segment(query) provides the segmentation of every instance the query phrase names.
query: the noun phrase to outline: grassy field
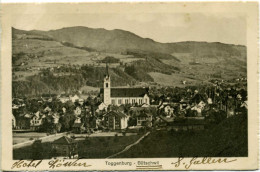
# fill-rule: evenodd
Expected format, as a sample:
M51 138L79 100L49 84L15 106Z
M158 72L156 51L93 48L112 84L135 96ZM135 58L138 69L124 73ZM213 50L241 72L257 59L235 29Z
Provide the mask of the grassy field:
M118 152L122 151L126 146L131 144L138 140L142 135L130 135L128 136L113 136L103 137L105 136L99 137L89 137L87 141L85 140L78 140L78 147L79 157L82 158L105 158ZM35 151L32 146L28 146L21 148L13 150L13 159L32 159L36 158L41 159L47 159L51 158L52 151L51 150L51 142L44 142L46 143L42 143L40 148L39 148ZM42 153L37 153L37 151Z
M169 75L156 72L150 72L149 75L155 80L153 81L163 86L172 86L172 85L180 87L186 87L188 85L194 85L202 82L199 79L190 77L184 74L173 74ZM186 85L183 85L182 82L183 80L187 81Z
M218 125L214 126L210 129L198 132L183 132L179 133L168 131L155 131L145 138L137 145L134 146L130 149L117 157L115 158L148 158L181 157L248 157L248 148L247 125L247 119L246 115L240 115L229 118Z
M83 141L79 141L79 157L82 158L105 158L118 152L122 151L126 146L131 144L138 140L142 135L133 135L129 136L122 136L114 137L116 136L104 137L92 137L87 140Z

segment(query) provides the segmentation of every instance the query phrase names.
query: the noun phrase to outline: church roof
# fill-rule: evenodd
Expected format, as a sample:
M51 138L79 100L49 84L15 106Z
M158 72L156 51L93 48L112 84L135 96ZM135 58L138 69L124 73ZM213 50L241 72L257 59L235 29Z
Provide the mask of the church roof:
M143 97L145 94L149 95L148 94L149 89L147 88L111 88L111 97ZM103 87L101 90L101 93L103 93Z

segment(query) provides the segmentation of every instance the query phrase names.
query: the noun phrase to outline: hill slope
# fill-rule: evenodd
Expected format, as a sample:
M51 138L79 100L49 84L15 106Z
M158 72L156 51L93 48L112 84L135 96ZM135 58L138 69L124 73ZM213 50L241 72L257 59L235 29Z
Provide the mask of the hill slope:
M247 122L247 114L240 114L227 119L218 125L206 131L195 132L186 132L178 133L163 131L153 131L149 136L145 138L137 145L115 158L145 158L182 157L244 157L248 156L248 145Z
M115 75L114 86L130 85L135 84L156 84L168 86L183 86L181 81L186 80L188 85L192 85L212 79L230 79L243 76L246 76L246 46L224 44L220 43L194 42L164 43L160 43L147 38L143 38L130 32L116 29L116 30L95 29L84 27L72 27L47 31L37 31L39 30L27 31L12 28L12 50L13 82L24 82L14 84L15 89L18 88L23 90L26 89L25 93L30 93L30 85L41 85L46 89L65 91L62 84L55 87L46 81L43 85L43 70L51 70L58 81L64 79L61 77L70 77L68 71L74 71L69 69L62 71L58 69L62 66L68 66L65 68L75 68L78 70L70 73L81 78L80 85L74 85L73 88L77 89L86 85L99 87L102 86L102 72L105 66L104 59L108 56L113 58L115 63L111 63L109 66ZM87 65L90 70L99 71L96 76L86 76L81 68L82 65ZM71 89L66 87L66 91ZM40 87L35 86L35 89ZM121 78L127 78L122 80Z

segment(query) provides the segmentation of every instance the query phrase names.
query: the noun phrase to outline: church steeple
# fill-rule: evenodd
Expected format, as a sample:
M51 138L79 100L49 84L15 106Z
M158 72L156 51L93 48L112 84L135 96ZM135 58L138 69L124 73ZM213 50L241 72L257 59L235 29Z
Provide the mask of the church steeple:
M106 76L109 77L108 64L106 62Z
M110 81L110 77L109 75L108 66L106 62L106 73L104 79L104 87L103 85L104 91L104 103L107 105L111 104L111 92L110 83L111 85Z

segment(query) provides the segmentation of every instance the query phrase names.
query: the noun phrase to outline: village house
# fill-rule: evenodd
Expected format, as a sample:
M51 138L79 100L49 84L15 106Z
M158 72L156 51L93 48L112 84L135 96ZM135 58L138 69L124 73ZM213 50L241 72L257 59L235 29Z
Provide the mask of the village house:
M103 102L107 105L114 104L112 105L131 104L135 105L136 104L140 105L144 104L144 103L149 105L151 103L150 102L148 94L148 88L111 88L111 84L110 77L108 71L108 66L106 66L106 74L104 80L103 88L100 90L100 94L103 95Z
M58 139L53 142L52 143L52 147L53 157L58 157L73 158L77 158L78 156L78 146L77 142L73 139L66 136L64 136Z
M38 130L39 130L39 129L42 124L42 119L45 117L43 116L42 115L39 111L35 113L32 117L30 121L30 129L35 131Z
M204 110L204 108L206 104L202 101L201 100L199 104L196 104L190 109L196 111L197 112L197 116L203 116L201 115L203 108Z
M49 108L48 106L42 111L46 113L51 112L51 108Z
M180 110L186 109L189 105L188 101L183 99L181 100L179 106L180 104Z
M52 99L58 95L54 94L42 94L42 96L41 97L44 102L46 101L51 102L54 100Z
M59 123L60 115L57 113L55 113L52 115L53 121L54 124L58 124Z
M83 123L74 123L72 127L73 134L74 133L81 133L85 131L85 128Z
M227 111L226 109L227 113L227 118L228 118L235 115L235 102L232 96L228 96L227 103Z
M152 127L152 114L148 113L143 113L139 114L136 118L137 120L137 126L145 126Z
M115 111L111 111L109 112L104 115L104 119L105 127L106 127L111 130L119 130L127 128L128 120L128 116L121 112Z
M101 111L105 110L106 112L108 107L105 103L101 102L98 106L97 110L95 111L98 113Z
M242 108L245 107L243 108L248 109L248 102L246 101L244 101L241 105L240 107Z
M79 96L75 94L74 96L70 96L69 99L74 103L78 100L80 99Z
M84 107L87 112L91 111L91 105L85 105Z
M78 116L77 116L75 121L74 122L73 126L72 127L73 132L76 133L81 133L85 131L84 123L81 122L81 118Z
M71 99L69 97L63 94L64 95L60 95L58 98L60 102L65 103L69 101Z
M129 113L135 120L136 118L136 125L139 126L144 126L142 125L150 126L151 128L152 124L152 122L153 116L152 114L153 110L156 114L157 108L158 107L153 107L149 106L150 107L131 107L129 111Z
M157 108L166 114L166 116L168 116L169 117L174 115L174 109L173 105L167 103L165 104L163 103Z
M84 103L84 99L83 98L79 98L78 101L80 105L83 105Z
M67 110L66 109L65 107L62 107L62 111L64 115L65 114Z

